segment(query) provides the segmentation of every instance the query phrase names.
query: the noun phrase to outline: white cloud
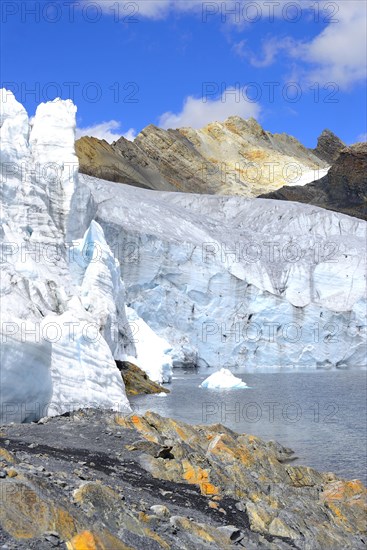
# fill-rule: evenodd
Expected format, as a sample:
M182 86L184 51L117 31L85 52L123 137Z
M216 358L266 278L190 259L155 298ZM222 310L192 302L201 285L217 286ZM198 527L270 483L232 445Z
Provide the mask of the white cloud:
M357 138L357 142L367 142L367 133L364 133L360 134Z
M283 50L288 50L294 48L294 41L291 37L287 37L280 39L273 37L262 42L262 54L259 58L247 45L247 41L243 40L234 44L233 49L234 53L240 57L249 61L252 66L260 68L267 67L273 64L278 54Z
M337 2L329 3L330 7L338 8L323 31L311 40L295 39L291 37L273 37L263 42L262 47L262 53L260 57L250 50L246 41L243 40L233 45L233 51L241 57L248 60L254 67L267 67L274 63L279 53L284 52L298 64L295 76L298 80L306 80L325 84L329 82L334 82L342 89L346 89L366 79L367 73L367 28L366 24L367 10L367 3L362 0L341 0ZM328 12L323 11L323 7L320 3L320 21L324 21ZM281 16L279 9L276 15Z
M227 23L240 27L246 24L250 24L264 18L269 19L270 14L274 14L276 18L281 16L284 5L291 4L288 0L275 0L273 5L267 0L258 0L255 2L252 0L212 0L210 1L202 0L102 0L99 2L91 2L91 0L83 0L78 3L82 5L93 4L97 4L103 12L115 17L119 16L119 20L131 21L134 18L139 20L139 16L157 20L165 18L173 13L185 13L189 12L196 13L202 16L204 22L212 20L215 17L219 17L223 23ZM288 8L289 14L292 10Z
M245 100L238 90L229 87L218 99L204 101L203 99L190 96L185 99L181 112L177 113L167 112L161 115L159 119L159 125L163 128L176 128L188 126L195 128L201 128L211 122L218 121L223 121L230 116L236 115L245 118L253 117L255 118L259 116L261 109L259 104Z
M129 141L134 141L137 135L137 132L135 128L130 128L127 132L123 134L123 137Z
M174 11L186 12L189 11L201 11L204 0L115 0L101 0L101 2L96 2L102 11L122 21L128 22L139 18L139 16L154 19L162 19ZM92 4L91 0L82 0L82 5Z
M120 129L121 123L115 120L112 120L84 128L76 128L76 138L78 139L83 136L87 136L94 137L99 139L104 140L110 143L117 140L122 136L130 141L134 140L137 134L135 129L131 128L125 133L120 132L116 131Z
M274 37L263 42L261 55L251 52L243 40L234 45L234 51L241 57L246 58L254 67L268 67L274 62L280 52L287 52L299 65L297 78L316 81L320 83L334 82L344 89L366 78L366 9L367 3L363 0L334 0L334 2L313 2L278 0L271 2L267 0L228 0L224 2L217 0L209 2L201 0L128 0L97 0L96 3L103 12L120 21L138 20L142 17L156 20L163 19L174 13L195 13L204 23L216 18L228 26L229 33L234 28L240 29L250 25L260 25L278 18L287 21L289 28L296 27L301 28L304 21L309 22L304 27L307 32L311 28L314 20L318 18L319 22L327 22L327 27L312 40ZM90 0L83 0L77 4L83 6L91 4Z
M363 0L352 0L338 2L339 10L335 16L339 22L332 22L315 38L309 42L297 43L292 54L314 65L309 71L309 78L321 82L333 81L342 88L347 88L356 83L363 81L366 77L367 55L367 31L366 27L367 5Z

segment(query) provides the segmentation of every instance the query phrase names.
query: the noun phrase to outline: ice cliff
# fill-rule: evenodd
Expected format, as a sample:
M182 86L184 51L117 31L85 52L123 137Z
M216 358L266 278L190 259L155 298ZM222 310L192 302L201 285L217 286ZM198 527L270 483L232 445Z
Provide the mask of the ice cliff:
M120 260L129 304L156 332L168 340L176 350L174 365L182 362L221 367L245 366L249 368L281 366L334 367L361 366L366 364L366 281L365 268L366 222L309 205L271 200L198 195L151 191L111 183L85 176L80 176L91 190L98 207L96 219L104 229L107 241Z
M129 405L115 359L137 355L125 313L124 287L120 277L120 269L105 240L102 228L93 219L96 208L88 188L78 181L78 163L74 148L76 107L69 101L56 100L39 106L32 123L24 109L8 91L2 89L1 94L1 319L0 417L4 421L22 421L65 412L78 407L98 407L129 410Z

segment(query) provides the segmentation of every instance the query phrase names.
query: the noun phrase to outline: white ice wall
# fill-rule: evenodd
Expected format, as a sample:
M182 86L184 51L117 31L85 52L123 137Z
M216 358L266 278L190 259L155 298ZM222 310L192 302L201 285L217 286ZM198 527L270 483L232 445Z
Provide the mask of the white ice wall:
M83 180L90 188L98 206L97 219L104 229L107 241L119 258L127 291L127 301L152 328L177 348L185 347L200 365L257 367L278 366L361 366L366 364L366 256L366 222L341 214L302 204L268 200L153 192L115 184L83 176Z
M1 227L0 231L1 291L1 318L0 421L20 421L38 418L47 414L56 414L80 407L97 406L128 411L129 407L122 379L114 361L124 353L135 354L134 345L130 342L125 309L123 285L118 264L105 242L103 230L92 220L95 208L89 189L78 181L78 161L74 151L75 107L71 101L56 100L39 106L31 125L26 112L9 91L1 90ZM102 253L94 263L87 253L92 249Z

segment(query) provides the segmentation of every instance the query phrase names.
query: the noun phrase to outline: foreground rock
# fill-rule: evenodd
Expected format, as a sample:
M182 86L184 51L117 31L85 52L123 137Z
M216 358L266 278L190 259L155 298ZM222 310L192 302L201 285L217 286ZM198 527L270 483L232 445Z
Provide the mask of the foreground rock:
M191 128L182 128L175 130L164 130L153 125L146 127L132 143L123 137L111 144L92 137L83 137L76 142L76 149L82 173L103 179L161 191L177 191L223 195L228 194L252 197L276 189L286 184L304 184L320 177L328 167L329 151L334 151L335 145L333 140L322 138L320 147L314 150L307 149L295 138L286 134L273 134L263 129L255 119L244 120L236 115L223 122L214 122L199 130Z
M344 148L337 158L335 163L327 174L319 180L304 186L286 186L274 192L261 196L265 198L293 201L310 204L346 214L367 220L367 143L358 143L348 148Z
M226 548L239 547L248 549L356 550L365 548L365 490L360 481L343 481L328 473L320 473L310 468L291 465L292 452L275 443L267 443L253 436L237 434L222 426L192 426L150 413L143 416L121 417L115 414L92 411L78 412L71 415L42 420L39 424L3 426L0 441L0 544L11 550L60 548L69 550L90 549L173 549Z

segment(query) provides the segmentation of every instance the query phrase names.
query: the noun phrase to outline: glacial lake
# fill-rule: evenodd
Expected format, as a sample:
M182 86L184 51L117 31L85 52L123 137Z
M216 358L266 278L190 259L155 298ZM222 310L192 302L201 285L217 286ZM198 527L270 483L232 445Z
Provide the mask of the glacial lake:
M248 372L240 369L232 369L233 373L247 383L249 389L212 391L199 388L200 383L217 369L207 369L199 371L185 371L175 368L173 384L165 386L172 391L167 397L153 396L138 396L130 399L135 413L142 414L148 410L153 410L161 415L194 424L208 424L221 423L237 432L254 434L266 440L275 440L292 449L299 458L291 464L309 466L321 471L331 471L344 478L351 479L358 478L367 484L367 447L366 436L367 370L361 369L324 371L320 370L274 370Z

